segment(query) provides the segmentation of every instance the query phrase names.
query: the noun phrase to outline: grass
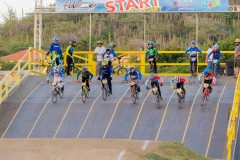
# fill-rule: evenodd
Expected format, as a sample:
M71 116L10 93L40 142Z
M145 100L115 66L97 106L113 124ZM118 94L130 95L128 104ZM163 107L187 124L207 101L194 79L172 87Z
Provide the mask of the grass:
M140 157L138 158L141 160L211 160L208 158L206 158L192 151L183 145L179 143L175 142L161 142L160 145L156 145L155 147L151 147L151 149L143 153L139 153L136 151L134 152L133 150L131 153L136 155Z

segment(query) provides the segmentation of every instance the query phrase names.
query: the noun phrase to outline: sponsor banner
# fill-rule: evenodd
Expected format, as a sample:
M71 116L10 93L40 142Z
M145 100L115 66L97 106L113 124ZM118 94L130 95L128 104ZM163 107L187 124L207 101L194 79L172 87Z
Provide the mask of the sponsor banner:
M228 5L228 0L56 0L56 12L61 12L86 13L86 12L93 13L129 13L136 12L134 13L153 12L226 12L229 10Z

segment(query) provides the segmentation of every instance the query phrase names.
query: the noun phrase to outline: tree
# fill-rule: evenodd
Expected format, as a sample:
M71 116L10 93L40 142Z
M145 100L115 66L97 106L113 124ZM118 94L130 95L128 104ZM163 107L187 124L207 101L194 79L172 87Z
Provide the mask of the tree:
M5 13L1 11L0 10L1 17L4 21L5 22L16 20L17 20L17 16L16 11L15 12L13 8L10 4L9 6L5 1L5 5L7 6L7 11Z

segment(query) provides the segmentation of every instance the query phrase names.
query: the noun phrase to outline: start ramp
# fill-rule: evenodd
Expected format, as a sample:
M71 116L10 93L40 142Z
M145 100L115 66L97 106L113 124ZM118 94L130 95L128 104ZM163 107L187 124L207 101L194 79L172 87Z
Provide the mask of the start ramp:
M222 159L226 158L226 150L227 138L226 134L228 125L228 111L232 104L235 90L235 80L231 77L220 77L217 85L213 87L213 91L205 105L201 107L201 97L202 89L198 84L196 78L188 78L190 84L187 90L186 100L182 109L179 109L177 103L177 96L175 91L171 90L169 83L171 77L164 77L165 83L161 88L163 99L159 110L158 105L150 90L146 90L144 84L145 76L140 84L141 88L140 97L134 105L130 97L129 86L123 83L123 77L113 77L113 94L108 97L106 101L103 100L101 94L101 83L94 78L91 84L91 90L89 97L84 104L81 99L81 85L75 82L75 77L66 77L65 90L63 99L59 99L56 104L52 103L51 98L52 87L46 83L46 78L38 76L29 76L20 83L22 84L13 90L0 106L0 135L3 139L8 138L77 138L84 139L88 138L107 139L122 139L135 140L158 141L176 141L182 143L194 151L204 156L209 157Z

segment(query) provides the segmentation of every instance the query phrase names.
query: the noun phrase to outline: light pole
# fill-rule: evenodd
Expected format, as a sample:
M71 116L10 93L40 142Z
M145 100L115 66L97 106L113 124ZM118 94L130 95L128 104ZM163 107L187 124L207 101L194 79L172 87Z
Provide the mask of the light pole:
M145 44L146 40L146 14L144 14L144 42L143 43L144 47L144 51L146 49L145 46L146 48Z
M198 13L196 13L196 44L198 44L198 34L199 26L199 22Z

